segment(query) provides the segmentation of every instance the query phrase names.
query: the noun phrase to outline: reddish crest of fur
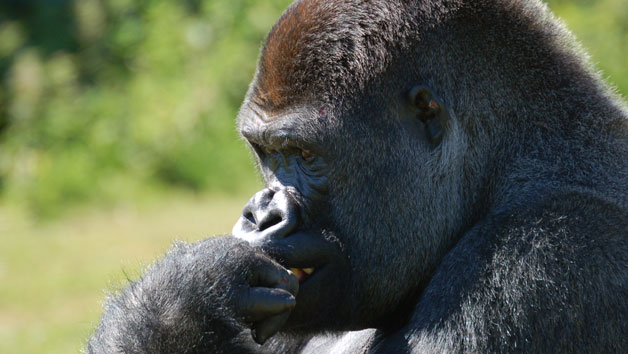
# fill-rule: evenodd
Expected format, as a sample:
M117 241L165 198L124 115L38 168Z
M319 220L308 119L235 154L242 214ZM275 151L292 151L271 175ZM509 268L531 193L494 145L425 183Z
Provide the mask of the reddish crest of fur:
M310 0L308 1L299 1L288 9L273 28L268 36L259 65L259 70L255 100L260 106L275 110L283 108L297 96L302 88L297 87L296 81L306 75L303 57L307 55L308 50L316 39L315 35L323 30L323 26L335 15L335 8L330 2L326 4L327 0Z
M315 101L329 101L341 97L352 97L366 86L369 81L387 69L393 59L404 57L392 52L402 52L416 41L419 24L427 21L433 24L438 20L440 12L445 11L440 0L404 1L374 0L297 0L285 12L271 31L263 48L256 79L252 92L252 101L266 111L279 111L290 105Z

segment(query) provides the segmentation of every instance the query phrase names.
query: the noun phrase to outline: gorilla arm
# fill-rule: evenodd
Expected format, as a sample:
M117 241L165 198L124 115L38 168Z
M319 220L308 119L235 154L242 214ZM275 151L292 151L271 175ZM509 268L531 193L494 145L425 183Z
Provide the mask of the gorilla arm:
M263 352L263 348L253 343L246 327L252 325L254 337L263 342L286 320L295 304L298 282L295 276L242 241L229 236L211 238L195 244L177 243L162 260L151 266L139 280L131 284L119 295L109 299L99 326L87 345L86 353L173 353L177 352L196 353L230 353Z

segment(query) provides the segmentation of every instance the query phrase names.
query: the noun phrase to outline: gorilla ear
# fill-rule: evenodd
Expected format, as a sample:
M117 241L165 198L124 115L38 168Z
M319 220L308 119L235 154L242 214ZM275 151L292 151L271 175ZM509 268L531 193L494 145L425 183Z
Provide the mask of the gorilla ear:
M427 137L431 143L438 144L442 140L443 132L443 128L448 119L448 113L441 100L435 97L435 96L429 88L425 86L417 85L410 90L408 97L410 103L416 111L416 117L424 124Z

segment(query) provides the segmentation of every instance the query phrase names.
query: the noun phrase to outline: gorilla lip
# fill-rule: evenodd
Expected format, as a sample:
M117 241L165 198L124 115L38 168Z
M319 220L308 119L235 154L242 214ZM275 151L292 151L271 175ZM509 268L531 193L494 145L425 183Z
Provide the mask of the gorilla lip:
M303 283L320 272L328 264L341 257L337 246L328 242L318 235L313 233L300 231L283 238L274 238L261 245L262 250L268 255L284 267L292 272L298 279L299 283Z

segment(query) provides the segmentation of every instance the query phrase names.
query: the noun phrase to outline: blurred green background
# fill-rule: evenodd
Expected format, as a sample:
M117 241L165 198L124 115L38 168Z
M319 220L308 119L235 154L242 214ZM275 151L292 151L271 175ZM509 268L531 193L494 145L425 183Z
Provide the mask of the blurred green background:
M146 263L165 251L173 239L196 240L213 234L228 233L246 199L260 184L249 155L238 138L232 123L253 74L261 41L289 0L144 0L5 0L0 2L0 243L0 353L78 353L98 320L106 289L121 285L126 277L135 278ZM624 94L628 92L628 0L554 0L549 4L585 45L599 70Z

